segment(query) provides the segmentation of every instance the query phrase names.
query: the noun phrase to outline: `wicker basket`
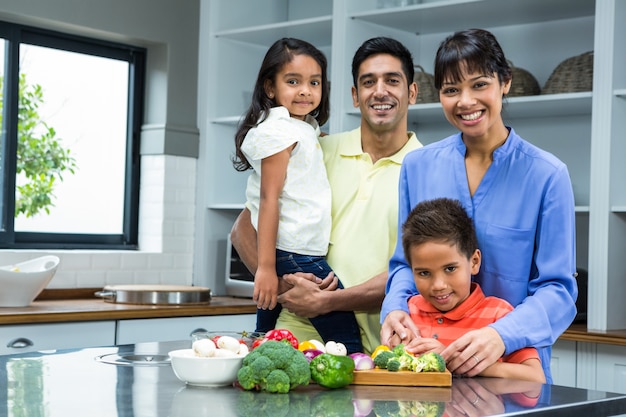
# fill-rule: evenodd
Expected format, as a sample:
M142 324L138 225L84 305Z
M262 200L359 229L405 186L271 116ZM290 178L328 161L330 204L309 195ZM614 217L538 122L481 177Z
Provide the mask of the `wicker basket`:
M435 88L434 83L434 79L433 75L426 73L424 69L419 65L415 65L415 71L414 80L418 86L418 93L416 101L418 103L422 103L439 102L439 96L438 92Z
M512 80L510 89L507 97L525 96L536 95L540 94L540 87L538 82L534 76L531 73L524 69L515 67L512 62L508 61L512 71Z
M557 66L546 82L541 94L553 94L575 92L592 91L593 81L593 50L580 55L566 59Z

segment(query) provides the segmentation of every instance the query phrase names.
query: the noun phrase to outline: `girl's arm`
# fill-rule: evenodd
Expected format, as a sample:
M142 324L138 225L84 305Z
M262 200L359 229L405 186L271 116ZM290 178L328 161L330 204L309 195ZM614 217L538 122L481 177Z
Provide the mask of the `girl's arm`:
M480 376L505 378L538 382L545 383L546 379L544 373L540 360L536 358L531 358L520 363L500 362L498 361L488 367L478 375Z
M279 216L279 198L283 188L291 151L295 145L263 159L261 163L261 180L257 238L258 254L258 266L255 274L253 300L257 301L257 308L272 309L277 305L278 285L278 278L276 272L276 244Z

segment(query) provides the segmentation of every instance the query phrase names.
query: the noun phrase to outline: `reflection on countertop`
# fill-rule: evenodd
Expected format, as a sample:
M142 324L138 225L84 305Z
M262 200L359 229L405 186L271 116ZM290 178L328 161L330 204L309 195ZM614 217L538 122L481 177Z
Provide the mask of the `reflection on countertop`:
M179 341L57 351L36 352L17 355L0 356L0 409L0 416L58 417L89 416L124 417L191 416L195 417L224 416L254 417L283 415L294 416L399 416L431 408L435 410L445 409L447 416L535 415L540 416L569 415L602 416L626 413L626 395L494 378L454 378L452 388L356 386L335 390L327 390L314 385L299 388L287 394L267 394L243 391L234 387L198 388L187 386L176 378L170 366L159 362L152 365L148 363L115 365L97 359L107 355L146 357L152 355L159 358L171 350L189 347L190 341Z

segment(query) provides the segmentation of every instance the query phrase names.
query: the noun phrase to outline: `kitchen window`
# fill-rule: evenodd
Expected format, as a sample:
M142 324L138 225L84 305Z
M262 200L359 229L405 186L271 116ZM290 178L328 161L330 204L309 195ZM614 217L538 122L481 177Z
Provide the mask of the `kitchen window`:
M0 70L0 190L0 248L69 249L76 248L137 249L139 190L139 142L142 114L145 62L145 50L137 47L0 22L0 56L4 57Z

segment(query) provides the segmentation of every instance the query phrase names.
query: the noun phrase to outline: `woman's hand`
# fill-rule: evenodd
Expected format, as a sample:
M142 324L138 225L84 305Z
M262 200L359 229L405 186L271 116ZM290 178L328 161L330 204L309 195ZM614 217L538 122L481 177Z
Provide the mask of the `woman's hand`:
M490 327L483 327L485 328L471 331L462 336L452 343L441 353L446 361L447 368L453 373L470 377L475 376L497 361L504 354L505 348L504 343L496 330Z
M451 401L446 406L446 412L449 417L465 416L478 417L478 416L499 415L505 411L504 405L501 399L494 393L487 389L477 381L469 378L457 378L454 382Z
M420 334L419 330L406 311L398 310L394 310L389 313L382 324L381 333L381 343L390 347L393 347L401 343L408 345L410 341L419 336Z

